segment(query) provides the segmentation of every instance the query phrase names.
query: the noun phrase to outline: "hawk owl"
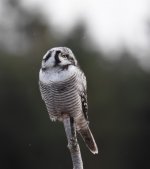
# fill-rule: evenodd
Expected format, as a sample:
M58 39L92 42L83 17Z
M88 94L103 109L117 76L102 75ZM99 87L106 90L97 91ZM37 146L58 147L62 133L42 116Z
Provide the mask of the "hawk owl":
M89 127L88 114L87 116L88 111L87 94L87 85L86 78L83 72L80 68L76 59L73 53L69 48L65 47L56 47L47 51L47 52L43 57L41 68L39 74L39 83L41 95L46 105L47 110L51 120L54 121L58 120L63 122L63 119L66 115L74 119L76 130L82 137L90 151L94 154L98 154L98 149L96 143Z

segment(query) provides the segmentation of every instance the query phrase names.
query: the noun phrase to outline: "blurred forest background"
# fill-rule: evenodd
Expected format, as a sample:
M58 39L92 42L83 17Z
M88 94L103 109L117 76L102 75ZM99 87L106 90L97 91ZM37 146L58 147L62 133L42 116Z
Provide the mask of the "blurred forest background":
M90 48L91 42L84 38L85 25L81 22L70 32L65 37L56 35L46 21L41 12L26 9L16 0L7 0L3 2L3 16L0 21L0 113L0 169L67 169L72 168L71 158L67 146L67 142L63 126L60 122L52 123L49 118L44 104L41 99L38 84L38 74L40 67L42 57L47 50L55 46L66 46L72 49L87 77L88 83L88 90L89 112L90 125L93 132L99 148L99 154L94 156L88 150L80 137L79 140L85 169L146 169L150 168L149 158L150 146L150 72L142 70L134 56L124 48L120 53L118 59L113 60L109 60L103 52L99 52Z

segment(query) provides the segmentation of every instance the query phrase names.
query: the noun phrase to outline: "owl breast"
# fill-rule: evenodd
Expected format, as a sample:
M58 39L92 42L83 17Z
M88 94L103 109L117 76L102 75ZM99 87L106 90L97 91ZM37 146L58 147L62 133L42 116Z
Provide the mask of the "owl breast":
M79 93L77 83L78 85L76 75L74 75L68 79L63 81L55 82L50 81L49 84L45 84L41 82L40 83L40 88L42 95L42 97L45 102L49 115L51 119L57 119L61 121L62 119L63 114L67 114L75 118L82 116L82 108L81 101Z

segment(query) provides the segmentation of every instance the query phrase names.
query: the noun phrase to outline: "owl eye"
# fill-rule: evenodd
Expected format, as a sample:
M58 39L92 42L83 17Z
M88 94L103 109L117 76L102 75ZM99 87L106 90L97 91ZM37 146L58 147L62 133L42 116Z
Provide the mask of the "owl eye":
M68 58L69 55L67 54L61 54L61 57L66 58Z

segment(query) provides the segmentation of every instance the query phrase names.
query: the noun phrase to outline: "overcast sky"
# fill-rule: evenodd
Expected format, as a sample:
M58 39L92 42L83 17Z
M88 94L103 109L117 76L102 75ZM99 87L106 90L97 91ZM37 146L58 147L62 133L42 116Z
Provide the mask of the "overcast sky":
M150 0L22 0L24 4L30 7L34 6L40 6L37 8L41 10L48 16L47 18L51 23L54 27L58 28L63 32L67 31L74 27L79 19L84 19L86 24L88 36L92 37L94 41L96 46L102 46L106 51L109 49L116 49L123 44L132 50L136 48L139 54L141 55L137 57L143 58L145 54L149 49L149 42L146 34L147 30L146 24L150 15Z

